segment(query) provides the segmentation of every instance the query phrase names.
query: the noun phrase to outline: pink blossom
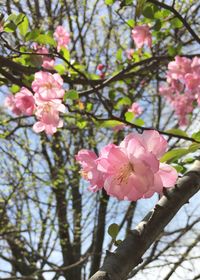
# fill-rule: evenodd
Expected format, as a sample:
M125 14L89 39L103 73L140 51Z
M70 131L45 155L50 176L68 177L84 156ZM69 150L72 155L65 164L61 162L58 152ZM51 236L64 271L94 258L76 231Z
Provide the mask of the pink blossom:
M65 107L61 102L60 100L52 100L54 101L41 102L41 104L37 107L36 112L36 116L38 120L34 125L33 128L33 130L37 133L44 131L48 134L50 135L54 134L57 130L57 128L59 128L63 126L63 122L59 117L59 112L65 112Z
M47 56L43 56L43 60L42 67L46 69L50 70L54 69L55 64L55 60Z
M105 77L105 73L101 72L99 75L101 79L104 79Z
M192 60L188 58L184 57L176 56L174 61L170 62L168 65L168 69L166 77L167 77L167 81L168 85L160 87L160 94L164 95L168 100L172 106L175 112L178 117L180 125L184 125L188 124L189 114L193 112L195 98L200 106L200 60L198 57L194 57Z
M137 26L133 28L132 33L132 39L133 39L135 44L137 48L142 48L144 44L147 44L151 49L152 45L152 37L148 25L143 25L141 26Z
M54 69L55 61L54 59L48 56L49 52L47 48L43 46L41 46L36 43L33 46L33 47L37 54L41 54L41 56L38 55L37 58L36 58L41 65L43 67L49 70L50 70ZM41 63L40 61L41 59ZM45 55L42 55L43 54Z
M48 101L54 99L58 99L63 98L65 92L63 88L62 89L63 83L63 81L60 75L58 74L52 74L48 72L38 71L40 72L35 73L35 77L33 83L32 82L32 87L35 93L35 97L37 101Z
M179 118L179 124L182 125L187 125L188 123L187 115L193 111L193 102L195 97L189 94L190 93L186 93L181 95L176 96L176 97L172 102L172 106L174 107L175 111Z
M15 97L12 95L10 95L5 98L5 102L4 103L5 107L9 108L14 114L19 115L21 114L21 110L20 109L16 107Z
M35 109L35 101L33 95L27 88L23 87L22 87L20 91L21 92L16 93L15 97L15 101L16 107L20 110L22 114L27 115L32 115Z
M132 112L136 117L142 114L143 110L143 108L136 102L134 102L131 107L131 108L128 109L128 112Z
M134 50L135 49L127 49L126 51L126 55L129 60L131 60L133 58Z
M171 98L172 94L173 96L174 90L171 86L165 85L161 85L159 88L159 93L164 96L169 97L170 96Z
M12 112L17 115L21 115L21 114L29 116L33 114L35 107L35 101L33 95L27 88L23 87L22 87L20 91L14 96L13 95L9 95L5 100L5 106L11 109Z
M192 60L191 66L193 74L194 72L200 74L200 58L198 57L194 57Z
M97 164L96 162L97 156L94 152L89 150L83 149L82 151L81 149L75 157L77 162L78 161L81 165L82 167L81 174L84 179L90 182L89 190L90 190L93 192L95 192L99 190L103 187L104 182L103 181L103 174L99 171L97 169Z
M70 41L70 36L68 32L67 32L63 26L57 26L57 27L54 33L54 37L57 42L57 50L60 51L62 47L64 48L68 48L67 47Z
M185 84L187 88L187 89L192 90L193 90L197 89L200 84L200 75L196 73L190 74L192 73L189 73L185 75Z
M105 65L103 64L98 64L97 68L100 72L101 71L104 69Z
M169 69L168 76L169 76L173 79L177 79L184 80L185 75L191 71L191 60L185 57L176 56L175 59L175 61L170 62L168 65L168 71Z
M161 165L158 158L165 152L167 144L166 140L155 131L145 131L142 135L136 134L129 134L119 146L112 144L105 147L103 152L102 150L100 156L96 161L97 163L97 169L103 173L105 177L104 188L109 195L116 197L121 200L125 199L126 200L134 201L140 198L144 198L151 197L156 192L161 193L164 186L165 187L169 187L173 186L177 178L177 171L168 165Z
M124 129L126 126L125 124L121 124L114 126L113 129L116 133L117 132Z

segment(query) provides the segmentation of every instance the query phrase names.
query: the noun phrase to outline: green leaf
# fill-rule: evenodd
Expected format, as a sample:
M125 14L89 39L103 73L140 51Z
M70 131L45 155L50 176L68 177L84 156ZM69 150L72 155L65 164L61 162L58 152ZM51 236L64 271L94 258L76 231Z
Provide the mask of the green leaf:
M75 90L69 90L67 93L67 99L75 100L79 98L78 92Z
M169 151L163 155L163 156L160 161L163 162L173 162L180 159L182 157L188 154L189 153L193 152L193 150L181 148L180 149L176 149Z
M59 64L55 66L54 65L54 69L61 75L63 75L66 71L65 66L63 64Z
M186 168L184 166L177 164L172 166L176 169L176 170L178 173L182 173L182 174L186 172Z
M124 123L116 120L106 120L108 121L104 121L101 125L100 127L105 128L112 128L116 126L121 125Z
M88 76L89 78L95 80L99 80L100 79L99 75L93 73L89 73Z
M84 129L86 127L87 123L87 121L81 120L83 121L79 121L78 120L77 125L80 129Z
M23 19L25 16L25 14L21 13L20 12L17 16L16 14L16 18L14 20L15 24L18 25L22 23Z
M130 98L126 97L122 97L124 98L120 98L115 105L115 109L118 109L123 106L130 106L131 105L131 101Z
M16 30L17 26L12 22L9 22L5 24L4 27L4 31L8 33L13 32Z
M64 93L63 102L65 103L67 99L67 92Z
M105 0L105 4L108 5L112 5L114 2L114 0Z
M175 149L177 150L172 150L164 154L160 161L163 162L167 161L170 162L176 160L174 159L178 159L183 156L187 154L188 150L186 149Z
M135 14L136 12L136 17L139 18L141 14L143 9L146 2L146 0L137 0L136 10Z
M161 9L163 10L159 10L154 13L154 18L157 19L163 20L164 19L170 15L170 11L165 9Z
M147 18L153 19L154 17L154 11L152 5L148 4L149 5L145 5L144 9L142 11L143 16Z
M132 29L135 25L135 21L132 19L128 20L126 22Z
M125 120L128 122L133 123L133 120L135 116L134 115L132 112L126 112L125 115Z
M115 223L114 223L110 225L108 229L108 234L113 238L111 239L115 240L119 232L119 225Z
M193 163L196 159L194 158L186 158L188 159L184 159L183 162L184 163L189 164Z
M142 12L143 16L150 19L154 19L154 14L159 10L157 6L153 4L148 3L144 5Z
M13 84L10 89L12 93L16 93L19 92L20 88L18 85L14 84Z
M55 40L48 34L40 34L39 36L35 38L35 42L39 43L40 44L46 45L47 44L54 46L55 46Z
M91 103L87 103L86 108L86 109L89 113L92 109L93 107L93 104Z
M181 21L177 18L175 18L170 21L171 28L181 28L183 25L182 21Z
M27 33L29 25L28 19L24 14L23 17L22 21L18 26L20 33L21 37L22 35L24 38Z
M116 240L114 243L115 246L119 246L122 242L122 240L118 239L120 240Z
M133 122L133 124L140 126L143 126L145 123L143 119L139 118L137 120L136 118Z
M174 56L181 53L182 45L180 44L176 45L178 46L171 45L173 46L168 46L168 53L170 56Z
M16 20L18 15L13 13L11 14L10 14L6 20L6 22L12 21L12 22L16 23Z
M64 58L68 61L70 61L70 53L68 49L62 47L61 49L61 53Z
M165 132L173 134L179 136L189 137L186 132L180 129L168 129L170 130L166 130Z
M156 20L155 25L154 24L153 28L155 31L159 31L161 29L162 25L161 21L160 20Z
M127 5L131 5L133 2L133 0L125 0L125 4Z
M199 141L200 143L200 131L197 132L192 134L192 138L196 141Z
M189 149L188 147L189 152L194 152L200 149L200 144L198 143L192 143L189 147Z
M109 97L113 102L114 100L116 95L116 91L113 89L112 88L109 92Z
M118 49L116 54L116 58L117 60L122 61L122 53L123 53L122 49Z
M33 30L29 32L28 31L25 37L26 42L27 41L31 41L38 37L40 33L40 30L39 29L35 29Z

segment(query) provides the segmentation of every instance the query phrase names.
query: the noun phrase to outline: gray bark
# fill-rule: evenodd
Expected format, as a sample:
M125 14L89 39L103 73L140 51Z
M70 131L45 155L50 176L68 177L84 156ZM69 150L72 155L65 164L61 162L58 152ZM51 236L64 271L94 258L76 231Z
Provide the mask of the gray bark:
M143 255L156 239L157 239L164 228L172 219L183 205L187 203L192 196L200 190L200 161L195 161L195 162L191 169L180 179L174 187L168 190L164 189L164 194L155 206L138 225L135 230L131 231L127 237L118 247L113 253L108 252L103 264L99 271L94 274L89 280L121 280L126 279L131 270L141 263Z

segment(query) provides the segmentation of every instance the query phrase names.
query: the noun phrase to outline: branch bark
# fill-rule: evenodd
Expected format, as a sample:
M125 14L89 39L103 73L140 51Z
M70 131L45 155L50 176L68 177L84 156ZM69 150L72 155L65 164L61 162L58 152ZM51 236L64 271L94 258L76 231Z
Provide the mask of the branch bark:
M165 227L172 219L183 205L187 203L192 196L200 190L200 160L194 162L194 164L190 170L180 179L178 181L174 188L167 190L165 189L163 196L156 205L153 210L149 212L146 216L138 225L135 230L131 231L129 235L119 246L114 253L108 252L103 265L98 272L93 275L89 280L121 280L126 279L130 271L140 263L142 262L142 256L158 237Z

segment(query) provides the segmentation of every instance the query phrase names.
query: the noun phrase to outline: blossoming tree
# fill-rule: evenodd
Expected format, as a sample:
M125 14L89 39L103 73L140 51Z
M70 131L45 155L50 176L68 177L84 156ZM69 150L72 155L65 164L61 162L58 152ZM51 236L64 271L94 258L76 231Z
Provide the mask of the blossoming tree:
M200 7L199 2L146 0L46 1L11 1L0 4L0 83L1 105L0 130L1 135L0 232L0 279L60 279L73 280L90 279L95 280L152 279L151 271L161 279L172 279L178 273L183 279L199 279L200 272L197 263L199 256L197 246L200 239L198 228L200 220L197 211L199 206L197 193L200 187L200 166L198 153L200 146L200 130L198 121L200 100L200 55L197 51L200 43L198 14ZM187 273L192 268L191 278ZM174 247L177 251L172 255ZM191 198L191 203L186 205Z

